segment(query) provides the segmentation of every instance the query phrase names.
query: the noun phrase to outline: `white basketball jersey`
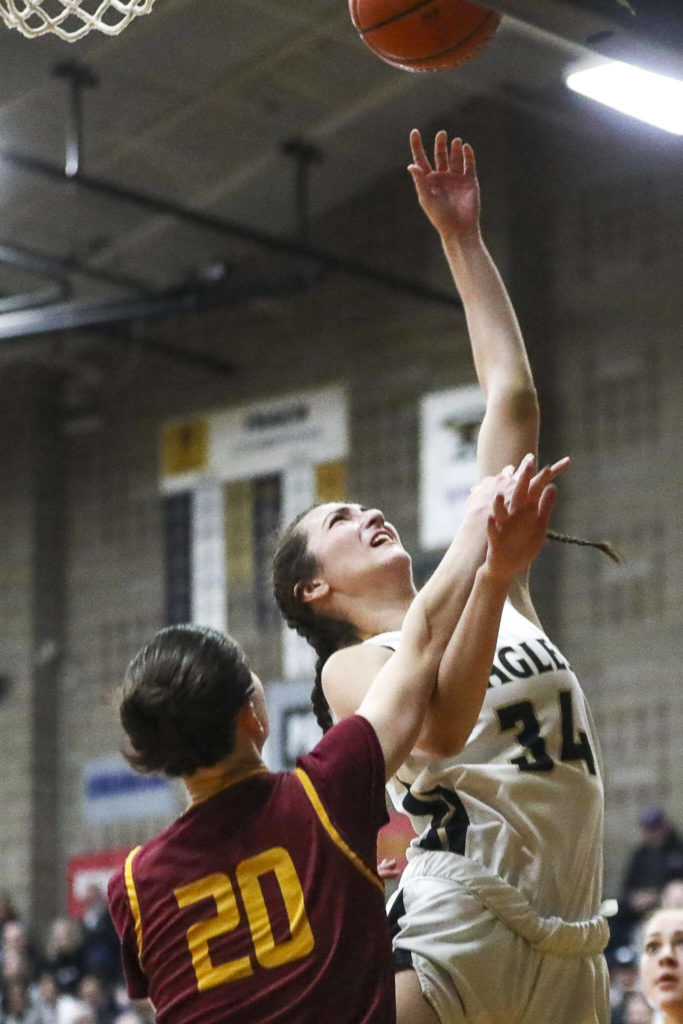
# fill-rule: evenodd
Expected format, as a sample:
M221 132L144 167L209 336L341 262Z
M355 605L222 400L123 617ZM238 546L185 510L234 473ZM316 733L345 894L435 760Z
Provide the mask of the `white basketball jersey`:
M417 834L408 852L409 859L424 850L447 850L462 854L489 868L523 892L541 915L558 915L569 921L591 917L600 907L602 884L603 791L602 764L590 712L580 684L563 656L539 628L505 602L488 689L478 721L461 753L449 759L434 759L415 750L387 785L395 807L410 817ZM400 632L377 634L366 642L397 649Z

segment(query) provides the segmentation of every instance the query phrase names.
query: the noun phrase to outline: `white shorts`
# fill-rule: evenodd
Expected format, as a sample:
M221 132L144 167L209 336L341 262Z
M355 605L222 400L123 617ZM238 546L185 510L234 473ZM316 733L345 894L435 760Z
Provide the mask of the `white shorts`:
M609 1024L609 984L606 964L600 950L607 938L607 926L600 918L574 925L536 916L523 896L510 886L454 853L425 853L411 859L389 909L394 925L394 949L409 952L424 995L443 1024ZM478 876L471 887L465 876L472 867ZM497 901L502 914L492 910Z

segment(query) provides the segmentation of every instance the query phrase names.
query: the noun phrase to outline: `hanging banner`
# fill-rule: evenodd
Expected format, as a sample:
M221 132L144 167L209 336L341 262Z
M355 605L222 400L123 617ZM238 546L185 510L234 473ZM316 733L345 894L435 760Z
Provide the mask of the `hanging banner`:
M476 449L479 430L485 410L485 398L478 385L468 385L457 388L431 393L422 397L420 411L420 544L424 550L428 550L447 547L461 523L470 489L477 481Z
M305 461L315 464L334 462L346 458L348 446L348 410L345 388L336 385L315 390L288 394L284 397L260 401L180 421L172 421L164 426L162 434L162 486L165 491L184 490L195 486L199 479L207 476L216 480L231 481L268 475Z
M271 770L276 771L293 769L299 756L309 752L323 736L322 731L316 720L311 704L311 680L304 682L290 682L280 681L269 683L266 690L269 711L270 733L263 752L264 761Z
M87 908L91 891L95 888L102 894L106 894L108 882L114 871L124 864L129 852L129 848L114 848L85 853L73 856L68 860L67 875L67 911L70 917L82 918Z
M106 824L127 820L145 819L155 817L173 817L179 812L179 803L175 788L167 778L156 775L143 775L129 768L121 756L103 756L85 762L82 769L82 819L89 824Z

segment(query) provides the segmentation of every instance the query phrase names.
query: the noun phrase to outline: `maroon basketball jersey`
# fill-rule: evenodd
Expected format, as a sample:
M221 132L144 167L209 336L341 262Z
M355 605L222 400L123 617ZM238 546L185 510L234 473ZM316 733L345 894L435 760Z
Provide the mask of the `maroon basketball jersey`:
M382 882L376 874L376 833L386 821L383 756L375 732L365 719L356 715L336 725L291 773L259 772L194 805L164 831L129 855L125 868L114 874L109 887L110 911L120 937L128 991L133 998L150 997L161 1024L321 1024L393 1024L395 1017L393 969Z

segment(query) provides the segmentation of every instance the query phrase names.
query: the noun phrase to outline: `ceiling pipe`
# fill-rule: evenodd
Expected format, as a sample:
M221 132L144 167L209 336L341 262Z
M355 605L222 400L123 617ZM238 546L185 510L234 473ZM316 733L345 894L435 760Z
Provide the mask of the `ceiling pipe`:
M314 273L308 265L295 269L289 268L256 275L232 275L213 288L185 290L164 295L100 302L65 302L38 309L26 309L0 316L0 339L8 341L63 330L99 326L137 320L158 318L191 313L201 310L248 300L291 293L295 289L307 287L311 282Z
M72 292L72 288L63 268L57 268L49 261L44 260L34 254L16 247L0 243L0 262L17 267L33 276L50 281L48 286L0 298L0 315L18 310L43 306L68 299Z
M85 88L93 88L99 84L99 79L86 65L73 61L65 61L57 64L53 70L53 75L67 80L69 84L70 100L66 142L65 165L64 172L67 177L75 177L80 171L82 164L83 121L82 112L82 93Z
M71 291L68 275L74 273L97 280L150 297L155 294L153 290L136 279L129 276L90 266L71 256L58 258L35 250L7 243L0 243L0 261L17 265L40 276L57 279L64 288L64 293L61 297L66 298Z
M156 215L167 216L189 224L251 243L265 249L309 261L329 270L343 273L399 291L433 303L460 308L461 302L455 291L447 292L407 277L367 265L357 260L341 257L298 241L254 229L140 192L80 173L70 179L59 166L36 157L30 157L0 148L0 159L14 167L58 181L68 181L87 191L117 201L133 204Z

